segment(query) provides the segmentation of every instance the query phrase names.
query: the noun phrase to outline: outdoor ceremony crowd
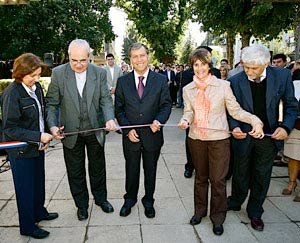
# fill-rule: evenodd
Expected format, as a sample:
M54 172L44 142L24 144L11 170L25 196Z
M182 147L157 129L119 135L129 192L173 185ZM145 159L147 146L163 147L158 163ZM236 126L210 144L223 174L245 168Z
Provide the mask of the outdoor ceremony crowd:
M300 77L300 59L289 64L286 55L278 53L272 56L266 46L256 44L242 49L239 63L231 68L227 59L222 59L219 64L213 63L212 50L209 46L199 46L190 55L190 64L162 64L158 67L150 65L150 55L148 47L141 43L133 43L129 49L130 64L122 63L121 67L117 65L113 53L106 54L106 65L101 67L92 63L89 43L81 38L71 41L68 48L69 62L52 69L51 80L46 95L38 81L47 67L36 54L26 53L15 58L12 75L14 81L1 93L2 129L2 142L18 141L27 142L26 146L18 146L7 149L8 156L12 172L19 218L20 234L39 239L46 238L50 233L37 225L41 220L54 220L59 217L57 212L48 212L45 206L45 152L52 140L61 140L70 190L77 209L77 217L80 221L88 219L89 195L86 178L85 158L87 152L89 180L94 201L105 213L114 213L114 208L107 198L107 186L105 160L105 138L109 132L118 132L122 138L123 153L125 160L125 186L124 202L119 212L120 217L127 217L138 200L141 162L143 167L145 192L141 200L146 218L154 218L156 214L154 203L158 159L164 142L163 129L173 109L182 109L182 116L177 125L186 132L185 142L187 163L183 169L183 176L190 179L194 173L194 214L190 220L192 226L200 224L203 217L209 216L213 226L212 230L215 235L223 235L227 210L240 211L243 203L248 199L246 209L252 228L259 231L264 231L263 207L270 184L273 165L288 166L289 182L282 190L283 196L295 193L294 202L300 202L300 182L298 187L300 155L300 123L299 119ZM231 194L227 196L226 181L232 177ZM211 194L209 203L209 185Z

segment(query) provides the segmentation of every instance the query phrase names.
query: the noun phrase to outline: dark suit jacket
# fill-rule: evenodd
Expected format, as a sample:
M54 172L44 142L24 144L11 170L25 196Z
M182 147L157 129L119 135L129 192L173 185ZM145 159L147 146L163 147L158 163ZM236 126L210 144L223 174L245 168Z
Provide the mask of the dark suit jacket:
M59 67L53 68L51 80L46 97L46 101L47 121L49 128L57 125L57 119L56 115L59 107L60 109L60 125L63 125L65 132L74 132L79 130L80 118L80 112L78 94L75 73L71 68L69 63L58 66ZM107 85L106 71L104 69L92 64L88 64L86 80L87 104L89 120L93 128L104 127L106 121L114 119L114 113L112 99L109 93ZM78 135L73 135L69 136L66 136L62 141L65 146L70 149L74 147L77 140ZM95 131L98 142L103 146L105 141L105 130Z
M3 136L3 141L18 141L27 142L28 146L16 148L9 149L7 150L10 156L17 158L24 158L39 157L39 151L38 151L41 134L39 124L39 116L38 107L35 99L30 97L26 91L22 84L19 84L14 81L4 91L1 98L2 114L3 122L2 120ZM41 105L43 116L44 118L44 97L41 85L38 83L36 83L36 89L35 93L37 96Z
M157 120L162 124L166 123L171 112L172 104L167 83L166 77L149 70L149 72L142 98L139 97L135 83L134 72L131 72L119 78L117 84L115 95L115 115L118 121L119 125L123 126L130 125L152 124L153 120ZM140 142L138 143L134 143L129 140L127 136L128 132L132 129L123 129L123 147L130 150L139 150L142 145L147 151L159 150L163 143L163 128L159 132L153 133L149 127L145 128L140 128L136 129L139 136Z
M267 67L266 72L267 83L266 98L266 105L267 117L272 134L279 125L278 121L279 115L279 103L282 99L284 103L284 112L283 121L280 126L284 127L289 132L293 128L297 114L297 101L294 95L294 88L291 77L290 71L285 69L273 67ZM229 78L233 92L241 106L245 110L253 114L253 101L251 89L249 81L245 71L243 71ZM233 144L235 152L244 152L247 148L251 139L248 135L246 139L240 140L233 139ZM251 131L251 126L248 124L240 122L229 117L229 124L231 130L239 126L243 132L247 132ZM275 141L278 149L282 146L282 141Z

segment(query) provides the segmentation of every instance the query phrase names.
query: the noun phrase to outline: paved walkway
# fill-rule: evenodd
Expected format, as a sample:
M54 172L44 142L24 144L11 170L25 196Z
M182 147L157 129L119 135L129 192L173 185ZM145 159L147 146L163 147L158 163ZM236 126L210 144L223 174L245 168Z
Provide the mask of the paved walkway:
M184 179L183 174L184 163L186 162L184 144L185 131L172 127L165 127L165 144L162 149L161 156L159 160L155 199L156 216L153 220L146 218L140 200L127 218L119 217L119 211L123 203L125 176L125 169L121 143L121 136L116 133L110 133L107 137L106 149L108 198L116 210L111 214L103 213L100 207L96 206L91 197L89 211L90 217L85 221L78 221L76 215L76 208L70 194L63 157L61 144L56 141L52 142L55 147L48 150L46 156L46 205L49 211L59 213L59 218L50 222L41 222L40 226L50 231L50 236L42 242L103 243L192 243L203 242L207 243L218 242L300 242L300 203L292 202L293 196L282 196L281 191L289 179L280 177L287 175L287 168L274 167L272 180L267 199L264 205L265 211L263 218L265 222L265 229L262 233L252 229L246 216L245 207L239 212L228 212L224 227L225 233L221 236L215 236L212 231L212 225L208 217L204 218L200 224L194 227L189 224L189 220L193 214L193 179ZM0 242L29 242L42 241L19 235L18 218L11 171L0 174ZM169 123L177 124L181 115L181 109L173 109ZM139 198L143 197L143 181L141 177ZM230 182L228 182L228 190L230 193Z

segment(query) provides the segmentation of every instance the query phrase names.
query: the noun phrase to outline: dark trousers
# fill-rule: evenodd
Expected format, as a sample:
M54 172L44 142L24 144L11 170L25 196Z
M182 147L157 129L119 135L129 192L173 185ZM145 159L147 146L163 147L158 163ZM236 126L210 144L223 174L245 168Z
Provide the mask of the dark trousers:
M194 186L194 200L195 216L204 217L207 215L208 201L208 193L209 181L211 185L210 217L211 221L215 224L221 224L225 221L227 209L227 204L226 183L225 179L228 169L230 153L230 144L229 139L210 141L193 140L189 137L188 142L196 172Z
M44 152L40 151L39 157L22 159L15 158L11 157L9 158L12 171L16 195L17 206L18 210L19 217L20 231L21 234L30 234L39 227L35 223L40 220L46 217L49 214L44 206L45 198L45 183L44 160Z
M270 182L273 162L277 150L274 141L270 138L266 137L260 140L252 138L248 149L245 155L234 154L234 165L232 183L232 196L228 198L229 207L230 206L234 207L242 205L246 198L250 189L250 194L247 206L247 211L249 218L256 217L261 218L263 211L263 204L266 197Z
M185 165L185 170L188 170L192 171L194 170L194 166L192 160L192 158L188 143L188 136L190 128L187 128L186 130L185 145L186 153L187 163Z
M83 207L87 208L88 206L89 197L86 179L85 156L85 147L87 151L88 163L88 169L91 188L92 193L96 202L100 203L107 200L106 175L104 148L99 143L95 135L93 134L88 136L83 136L79 135L76 142L74 148L70 149L64 146L63 148L64 152L64 157L67 170L68 178L71 192L76 205L76 206L81 208Z
M146 151L142 148L137 151L131 151L124 148L124 154L126 162L126 186L125 184L126 194L124 195L125 203L131 204L130 207L136 203L138 194L140 175L140 170L141 156L143 161L144 181L145 194L141 201L145 207L149 207L153 206L154 202L153 194L154 195L156 179L157 163L160 154L160 150L152 151Z

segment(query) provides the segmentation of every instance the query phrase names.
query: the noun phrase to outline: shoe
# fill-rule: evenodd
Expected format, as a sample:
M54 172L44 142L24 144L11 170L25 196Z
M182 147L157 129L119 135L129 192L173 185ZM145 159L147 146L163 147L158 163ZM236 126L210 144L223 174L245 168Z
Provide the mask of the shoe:
M99 203L95 202L96 205L100 206L102 210L106 213L110 213L114 212L114 208L113 207L108 201L103 201L105 202Z
M190 223L192 225L197 225L201 223L202 218L200 217L198 217L195 215L191 218Z
M241 210L241 206L228 206L227 209L227 211L240 211Z
M193 174L193 170L190 170L186 169L184 173L184 177L187 178L191 178Z
M290 181L288 186L287 187L283 189L282 194L285 195L291 195L294 190L295 192L295 189L297 185L298 184L294 181Z
M300 202L300 192L298 192L293 200L295 202Z
M219 225L213 225L213 232L214 234L219 236L223 234L224 230L223 225L221 224Z
M80 221L84 220L88 218L88 213L87 208L78 208L77 213L78 220L80 220Z
M37 239L43 239L47 237L49 236L47 235L51 234L47 231L39 228L35 230L32 233L28 234L21 234L24 235L29 236L34 238Z
M262 219L254 217L252 217L251 220L251 224L252 228L258 231L263 231L264 227L264 223L263 223Z
M273 164L273 166L282 167L288 167L288 164L281 161L274 161Z
M48 220L46 221L52 220L58 218L59 214L58 216L58 213L48 213L48 215L44 218L38 220L35 222L39 222L43 220Z
M147 218L154 218L155 216L155 211L154 207L145 207L145 209L144 213Z
M124 217L128 216L131 212L131 207L125 204L124 204L121 209L120 212L120 214L119 215L123 217Z

